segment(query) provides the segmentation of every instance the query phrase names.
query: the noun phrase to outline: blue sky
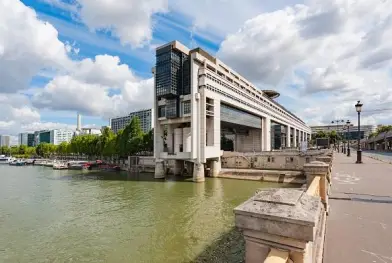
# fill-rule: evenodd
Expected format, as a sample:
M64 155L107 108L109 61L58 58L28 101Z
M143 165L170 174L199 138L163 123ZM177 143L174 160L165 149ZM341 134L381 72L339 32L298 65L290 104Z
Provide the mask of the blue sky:
M73 56L74 59L92 58L101 54L108 54L119 57L122 63L128 64L136 75L142 78L151 78L151 69L154 65L155 61L155 56L154 51L150 47L146 47L137 49L127 46L122 45L118 39L111 36L110 32L106 32L102 31L94 32L90 30L82 23L74 18L71 13L56 6L42 1L32 0L22 0L24 4L32 8L37 12L39 19L49 22L56 28L59 34L58 38L63 42L73 44L80 49L79 53ZM154 27L152 43L158 45L174 40L178 40L188 46L199 46L211 53L215 55L219 48L220 43L223 39L214 36L212 40L201 35L196 32L192 35L192 24L190 20L178 13L174 12L163 14L155 14L153 17L154 23ZM44 111L41 115L41 120L45 122L60 122L68 124L75 124L76 115L71 112L50 114ZM44 87L52 78L44 76L35 76L29 84L34 87ZM98 117L84 116L83 121L84 125L92 124L99 125L106 125L107 121Z
M364 124L386 124L392 122L391 111L373 111L391 108L392 102L391 60L392 54L389 44L392 34L392 25L387 18L392 16L392 2L377 0L359 0L352 3L348 0L321 1L317 0L282 0L270 1L248 0L202 0L198 1L182 0L117 0L113 2L106 0L2 0L0 4L0 47L0 104L0 134L14 134L33 129L63 127L73 128L76 122L76 112L82 112L84 126L106 125L110 117L122 115L134 110L151 107L153 84L151 70L155 62L155 48L169 41L178 40L191 48L200 47L216 56L260 88L275 89L282 95L277 99L281 104L311 125L328 123L333 119L357 119L353 105L359 100L364 101Z

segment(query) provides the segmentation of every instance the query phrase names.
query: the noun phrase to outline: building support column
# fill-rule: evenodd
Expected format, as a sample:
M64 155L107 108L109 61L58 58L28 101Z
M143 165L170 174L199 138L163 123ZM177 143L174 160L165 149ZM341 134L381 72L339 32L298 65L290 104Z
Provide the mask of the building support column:
M290 148L291 146L291 127L288 125L286 128L287 132L286 130L286 148Z
M193 168L193 181L196 182L204 182L205 180L204 168L204 164L202 163L194 163Z
M162 160L157 160L155 166L155 171L154 178L157 179L161 179L165 178L165 172L164 161Z
M219 174L221 170L221 161L219 157L219 160L212 160L211 163L211 177L218 177Z
M265 117L263 120L263 132L264 142L263 151L271 151L271 122L270 117Z

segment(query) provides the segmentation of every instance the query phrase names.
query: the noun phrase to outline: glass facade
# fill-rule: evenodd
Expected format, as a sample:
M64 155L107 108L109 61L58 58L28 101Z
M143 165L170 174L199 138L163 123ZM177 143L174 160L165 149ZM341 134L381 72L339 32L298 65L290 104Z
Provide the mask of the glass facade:
M31 147L34 146L35 137L34 134L28 134L27 142L27 146Z
M39 142L42 143L51 143L51 138L50 131L45 131L47 132L43 132L39 133Z
M183 102L183 114L190 114L191 112L191 101L187 101Z
M234 123L236 124L260 129L261 127L261 118L252 114L238 109L224 104L221 104L220 110L221 112L221 121L227 122L230 123Z
M191 91L190 86L190 61L188 55L180 51L175 49L170 44L169 46L161 48L156 51L156 71L155 75L156 83L156 95L158 98L162 97L167 98L167 103L165 113L166 118L174 118L179 117L179 96L182 95L190 94ZM161 116L161 111L159 111L157 116Z
M179 116L178 111L178 98L174 98L166 101L166 118L175 118Z

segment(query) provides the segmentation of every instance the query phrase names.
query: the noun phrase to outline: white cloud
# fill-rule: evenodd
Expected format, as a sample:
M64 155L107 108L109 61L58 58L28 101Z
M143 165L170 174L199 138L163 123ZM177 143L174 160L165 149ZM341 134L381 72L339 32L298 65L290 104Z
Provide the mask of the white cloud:
M138 47L143 45L150 41L152 37L152 30L153 24L152 19L152 15L159 12L165 12L167 9L167 0L146 0L142 1L136 0L78 0L80 7L80 18L88 27L94 30L109 30L114 36L118 37L123 44L130 44L133 46Z
M242 26L245 21L263 12L277 10L295 2L302 2L302 0L278 0L270 1L248 0L243 1L233 0L200 0L196 1L182 0L170 0L169 3L170 9L183 15L190 18L196 30L201 32L210 34L212 33L221 37L225 37L227 33L232 33Z
M31 78L44 68L62 68L70 63L64 44L58 40L58 34L56 29L51 25L42 21L38 20L35 11L27 7L18 0L1 0L0 5L0 43L0 92L8 93L27 88Z
M93 84L78 80L70 76L60 76L55 78L42 89L33 96L33 105L39 108L43 108L55 110L68 110L80 112L87 115L101 116L106 118L110 118L114 116L123 115L127 114L133 110L137 110L143 108L151 108L153 95L153 83L152 79L134 81L128 80L124 82L119 94L113 95L109 93L110 89L107 85Z
M392 35L392 2L379 0L336 0L330 1L310 0L304 5L296 5L272 12L263 13L247 21L236 33L228 35L221 45L218 55L225 62L257 84L275 86L283 95L288 94L294 102L289 107L300 116L311 123L327 122L334 118L355 119L354 103L358 100L364 101L364 121L392 122L392 117L385 118L385 112L380 112L371 118L366 117L366 110L372 110L392 104L392 88L391 73L392 49L388 46ZM291 88L291 84L300 85L295 89Z
M88 58L76 63L75 67L73 69L71 74L76 78L93 84L98 83L103 85L110 86L118 87L123 85L125 81L132 81L136 80L128 65L124 64L120 64L120 60L119 57L106 55L97 55L94 60Z

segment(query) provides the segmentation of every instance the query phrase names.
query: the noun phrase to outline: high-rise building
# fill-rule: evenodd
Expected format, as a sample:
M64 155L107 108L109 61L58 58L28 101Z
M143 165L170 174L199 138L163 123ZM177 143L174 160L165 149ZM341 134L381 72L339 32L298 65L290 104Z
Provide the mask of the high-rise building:
M0 135L0 148L1 146L5 146L9 147L10 145L11 140L9 135Z
M35 140L34 144L37 145L41 143L48 143L56 145L62 144L60 143L64 142L70 142L73 136L74 132L71 130L66 130L57 129L53 130L49 130L37 131L34 134Z
M116 133L120 130L125 128L131 121L133 117L138 117L140 120L142 130L146 133L150 131L153 127L152 117L153 115L153 109L148 109L146 110L142 110L134 112L132 112L128 115L123 117L112 118L111 121L111 129Z
M20 133L18 136L18 141L19 145L25 145L29 147L34 146L34 134L32 133Z

